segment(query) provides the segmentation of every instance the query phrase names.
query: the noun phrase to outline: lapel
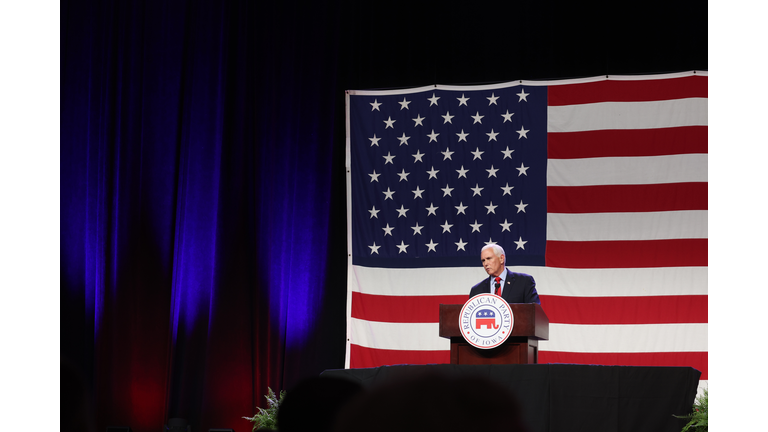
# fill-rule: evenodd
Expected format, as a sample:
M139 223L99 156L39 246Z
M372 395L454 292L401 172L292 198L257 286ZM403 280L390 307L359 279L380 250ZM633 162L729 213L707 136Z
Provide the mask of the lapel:
M506 277L503 291L502 292L502 298L509 302L509 298L510 298L512 292L511 289L514 278L513 273L505 267L506 275Z

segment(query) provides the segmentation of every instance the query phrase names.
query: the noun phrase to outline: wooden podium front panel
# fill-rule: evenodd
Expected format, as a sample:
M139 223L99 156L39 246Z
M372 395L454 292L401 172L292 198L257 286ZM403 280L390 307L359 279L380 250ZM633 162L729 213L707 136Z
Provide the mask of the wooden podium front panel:
M476 365L509 364L522 364L519 360L522 352L526 351L527 344L507 343L499 347L492 350L485 350L476 348L467 343L458 343L451 346L456 348L456 361L451 360L451 364Z
M512 337L499 347L491 349L480 349L473 346L460 337L453 337L451 340L451 364L476 365L517 364L537 364L538 345L537 341L526 338L518 338Z
M464 365L538 364L538 340L548 340L548 329L549 321L539 304L510 304L509 306L515 317L513 329L507 341L499 347L491 349L482 349L474 347L465 340L460 329L459 316L463 305L453 305L439 304L439 336L449 338L451 342L451 364Z

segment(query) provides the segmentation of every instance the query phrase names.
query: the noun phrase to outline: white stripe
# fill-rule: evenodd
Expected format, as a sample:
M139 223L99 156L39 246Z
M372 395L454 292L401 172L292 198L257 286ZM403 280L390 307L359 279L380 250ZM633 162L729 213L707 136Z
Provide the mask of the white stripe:
M535 278L538 294L583 297L617 296L708 295L708 267L678 267L611 269L579 269L525 266L509 267L512 271L530 274ZM369 294L395 296L468 295L471 287L487 276L480 266L469 268L407 269L393 269L365 267L349 265L350 273L348 284L352 291Z
M350 104L350 95L348 91L345 95L345 158L345 166L347 169L348 174L351 166L351 127Z
M687 71L667 74L643 75L603 75L592 77L569 79L547 80L520 80L495 84L477 85L464 85L462 86L437 84L423 87L379 90L348 90L346 94L353 95L385 95L417 93L436 89L454 91L470 91L498 89L523 85L532 86L550 86L580 84L607 81L640 81L657 80L679 78L698 75L701 76L708 76L708 71Z
M347 94L352 95L360 95L364 96L373 95L379 96L390 95L406 94L419 93L428 91L435 90L436 86L428 86L419 87L411 88L395 89L373 90L347 90Z
M450 339L438 337L439 323L391 323L368 321L352 318L350 323L351 331L351 343L370 348L401 350L418 350L435 351L450 350Z
M549 328L549 341L539 341L539 350L544 351L583 352L594 353L607 352L628 353L651 352L692 352L707 351L707 324L659 324L637 325L586 325L554 324L550 323ZM449 339L438 337L439 323L388 323L362 320L351 318L351 343L370 348L394 350L418 350L437 351L450 349Z
M547 164L547 186L582 186L605 185L640 184L656 184L690 182L707 182L708 168L708 154L685 154L679 155L640 157L617 157L573 159L548 159Z
M548 132L571 132L595 130L651 129L687 126L706 126L708 121L707 98L687 98L662 101L640 102L605 102L586 104L548 107Z
M537 291L543 295L550 295L584 297L596 297L607 296L616 297L639 296L688 295L708 295L708 267L635 268L627 269L564 269L547 267L536 273ZM517 267L511 269L517 272Z
M571 214L561 213L548 213L547 218L547 240L566 241L596 241L629 240L681 239L690 238L707 238L707 211L702 209L697 211L681 211L626 213Z
M634 325L585 325L555 324L549 323L549 341L540 341L539 346L540 351L553 351L598 353L603 352L610 353L669 352L706 352L708 348L708 324L656 324Z
M346 133L346 157L345 161L346 173L346 218L347 222L346 226L347 238L348 261L347 268L352 269L352 229L351 225L352 193L351 168L351 145L350 102L350 94L348 91L345 96L345 111L346 119L345 123ZM348 270L347 285L346 314L347 319L346 332L345 363L345 368L349 368L350 364L350 330L349 316L351 318L351 293L356 287L352 272Z
M487 275L480 265L478 256L478 266L474 268L464 268L396 269L353 266L351 270L355 281L356 291L367 294L398 296L449 295L469 294L469 289L477 283Z
M696 398L703 396L705 388L706 389L708 390L708 380L700 380L697 389L697 393Z

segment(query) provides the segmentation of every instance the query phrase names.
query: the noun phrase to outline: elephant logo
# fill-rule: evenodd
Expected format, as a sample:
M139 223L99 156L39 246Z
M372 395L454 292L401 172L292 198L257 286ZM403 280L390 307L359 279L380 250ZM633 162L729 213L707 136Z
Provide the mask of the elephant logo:
M480 309L476 313L475 329L481 329L485 326L489 330L493 329L494 330L499 328L499 326L496 322L496 315L494 311L490 309Z

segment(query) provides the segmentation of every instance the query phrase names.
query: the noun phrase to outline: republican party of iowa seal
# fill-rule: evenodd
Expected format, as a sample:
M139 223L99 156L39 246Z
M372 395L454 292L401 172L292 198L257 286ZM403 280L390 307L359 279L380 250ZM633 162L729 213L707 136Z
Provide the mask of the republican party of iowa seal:
M459 315L459 323L464 339L473 346L483 349L490 349L500 346L511 334L514 324L514 316L507 302L499 296L489 293L485 293L473 297L464 304Z

